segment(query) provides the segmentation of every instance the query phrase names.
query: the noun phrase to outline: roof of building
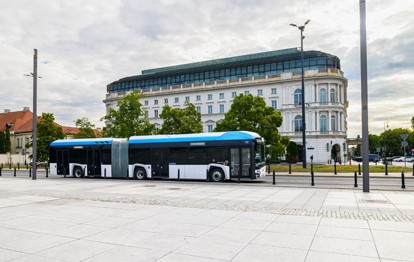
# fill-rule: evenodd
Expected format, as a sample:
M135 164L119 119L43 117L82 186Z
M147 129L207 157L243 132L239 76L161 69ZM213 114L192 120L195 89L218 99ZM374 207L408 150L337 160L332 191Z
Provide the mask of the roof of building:
M14 131L16 133L32 132L32 125L33 113L29 110L24 109L26 110L12 112L8 110L6 110L2 113L0 113L0 131L2 131L6 130L6 125L10 125L10 131Z
M232 64L249 63L249 62L278 57L280 59L297 54L300 54L300 49L296 48L288 48L290 49L285 49L258 53L245 55L223 58L192 63L183 64L151 69L141 71L143 75L173 71L193 69L199 68L203 68L220 65L228 64Z
M21 111L16 111L12 112L12 111L6 109L3 113L0 113L0 131L6 130L6 125L11 125L9 130L15 133L28 133L32 132L33 122L33 113L27 108L25 108ZM74 127L62 126L56 123L55 124L61 127L63 131L66 136L74 135L79 133L79 128Z

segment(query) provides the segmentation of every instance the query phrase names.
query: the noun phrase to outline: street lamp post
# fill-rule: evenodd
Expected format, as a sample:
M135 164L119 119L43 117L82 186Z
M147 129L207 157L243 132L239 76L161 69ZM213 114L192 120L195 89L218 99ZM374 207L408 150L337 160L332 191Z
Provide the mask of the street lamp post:
M305 37L304 38L303 33L305 27L310 21L311 20L307 20L302 26L298 26L295 24L290 24L291 26L296 27L300 30L301 42L301 73L302 71L301 78L301 91L302 95L301 100L302 114L302 139L303 149L302 154L303 168L306 168L306 131L305 110L305 98L304 77L304 61L303 40Z

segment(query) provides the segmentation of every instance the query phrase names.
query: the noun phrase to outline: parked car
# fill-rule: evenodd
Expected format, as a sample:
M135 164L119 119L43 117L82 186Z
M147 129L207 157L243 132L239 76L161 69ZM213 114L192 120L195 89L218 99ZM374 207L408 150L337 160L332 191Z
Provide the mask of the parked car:
M44 161L43 162L39 161L37 163L37 167L47 167L48 166L48 162ZM32 162L30 162L29 165L32 166Z
M369 154L369 162L374 162L376 163L380 161L380 156L376 154ZM360 156L356 157L353 159L358 162L362 162L362 157Z
M376 154L369 154L369 162L374 162L376 163L380 161L380 156Z

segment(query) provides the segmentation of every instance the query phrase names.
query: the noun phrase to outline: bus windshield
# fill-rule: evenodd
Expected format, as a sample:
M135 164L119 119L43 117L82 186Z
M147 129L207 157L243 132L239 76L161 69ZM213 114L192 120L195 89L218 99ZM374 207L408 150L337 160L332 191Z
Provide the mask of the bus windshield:
M256 169L265 166L265 146L264 141L262 138L258 138L256 139L255 152L255 157Z

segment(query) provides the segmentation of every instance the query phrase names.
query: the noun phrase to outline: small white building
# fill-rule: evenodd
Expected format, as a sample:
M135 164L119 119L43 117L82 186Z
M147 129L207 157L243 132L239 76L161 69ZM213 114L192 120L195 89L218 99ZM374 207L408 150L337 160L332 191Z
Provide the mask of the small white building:
M154 69L144 70L141 75L123 78L108 85L105 103L107 111L117 106L117 102L127 93L134 90L142 90L144 96L141 102L146 110L148 119L159 128L163 122L159 117L164 105L168 104L173 107L184 107L185 102L193 103L202 116L204 132L211 132L218 121L224 118L224 114L230 109L234 97L241 93L264 97L267 105L281 111L283 118L283 123L278 132L283 136L289 136L291 140L302 146L302 128L301 53L299 48L288 49L180 65ZM346 158L347 120L347 80L340 68L340 60L335 56L318 51L304 51L304 66L306 142L307 158L313 155L315 162L326 162L334 157L338 161L342 161Z

